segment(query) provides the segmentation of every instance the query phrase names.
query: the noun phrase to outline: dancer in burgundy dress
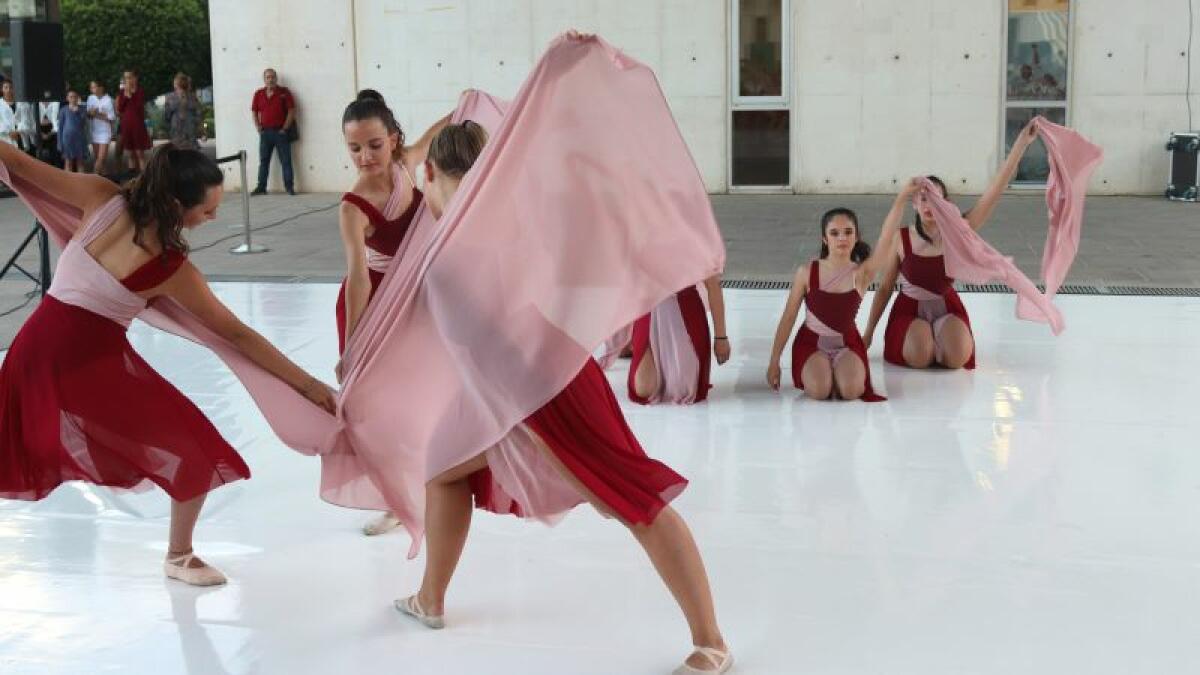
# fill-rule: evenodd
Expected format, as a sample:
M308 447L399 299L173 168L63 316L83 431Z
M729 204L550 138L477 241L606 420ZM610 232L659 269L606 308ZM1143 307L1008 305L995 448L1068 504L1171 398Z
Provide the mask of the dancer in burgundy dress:
M778 391L781 378L780 357L797 318L801 302L807 306L807 314L792 346L792 379L795 386L814 399L860 399L871 402L887 400L873 391L866 349L855 322L863 295L890 253L896 231L907 202L920 186L914 178L897 197L885 220L875 251L862 240L856 213L849 209L838 208L825 212L820 221L822 241L820 258L798 268L775 337L767 374L768 384Z
M121 146L129 156L129 169L135 172L141 171L145 166L145 154L153 145L146 127L145 108L145 92L140 86L140 78L137 70L126 70L123 75L124 89L119 95L116 102L120 123L119 130Z
M628 378L628 395L631 401L643 405L663 402L689 404L706 400L710 387L710 375L712 356L722 365L730 358L731 348L726 329L724 300L719 276L714 276L703 283L708 306L711 310L716 337L710 336L707 310L698 286L692 286L680 291L633 324L630 345L632 358Z
M200 152L165 147L154 154L143 175L122 188L101 177L63 172L0 143L1 176L32 206L54 204L82 215L82 225L64 249L50 291L19 331L0 369L0 498L41 500L65 481L79 480L120 488L160 486L173 500L165 575L195 585L223 584L225 576L193 555L192 533L207 492L226 483L250 477L247 465L195 405L150 367L129 344L125 333L131 321L156 299L171 298L246 357L332 413L334 392L294 364L262 337L239 321L211 292L202 274L188 261L184 232L213 218L222 196L222 172Z
M448 116L438 121L412 146L404 146L404 134L383 97L376 91L368 89L359 93L355 101L348 105L343 116L343 131L349 153L359 174L354 185L342 198L339 222L347 263L347 276L340 289L335 310L339 342L339 353L344 353L347 338L356 328L410 227L423 199L412 176L424 162L433 136L447 124ZM378 535L399 527L399 521L388 512L366 523L363 530L366 535Z
M396 608L431 628L443 628L445 594L466 542L472 514L472 497L477 508L524 516L549 499L559 507L545 510L560 512L586 501L630 527L681 606L690 626L695 650L677 673L725 673L734 661L718 629L707 573L686 522L667 504L686 487L686 480L662 463L648 457L628 427L600 366L590 358L566 388L509 433L499 446L521 446L506 457L527 464L549 464L542 483L532 487L530 495L505 495L490 473L504 468L491 462L506 452L489 450L435 477L427 484L425 509L427 555L424 577L418 594L395 601ZM470 121L445 127L433 141L426 166L426 197L434 215L438 217L481 151L487 136L479 125Z
M900 291L889 316L884 338L884 358L888 363L915 368L941 367L949 369L975 369L975 343L967 311L946 273L938 225L929 206L919 196L916 204L917 212L914 227L900 229L900 241L893 246L893 254L874 298L865 335L865 343L869 348L878 323L899 279ZM1031 121L1017 137L1004 164L980 199L964 217L972 229L979 230L989 219L999 199L1015 175L1024 152L1036 138L1036 128ZM934 175L927 177L941 188L942 196L948 196L944 183Z

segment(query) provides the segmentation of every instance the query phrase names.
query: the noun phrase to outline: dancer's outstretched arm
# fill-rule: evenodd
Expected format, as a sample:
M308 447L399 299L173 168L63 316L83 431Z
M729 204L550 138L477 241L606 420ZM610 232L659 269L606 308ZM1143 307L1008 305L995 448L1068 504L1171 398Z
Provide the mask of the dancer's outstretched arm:
M31 157L14 145L0 142L0 161L14 178L18 177L37 186L52 197L82 210L84 222L90 213L101 206L119 192L120 188L110 180L97 175L68 172Z
M403 160L405 165L414 176L425 161L432 141L441 130L448 125L451 119L451 113L438 120L418 138L416 142L404 147Z
M880 236L870 256L860 265L859 276L859 287L866 287L874 280L880 270L896 257L895 249L896 243L896 236L907 205L920 186L920 178L912 178L897 195L883 223Z
M200 271L189 260L159 288L158 294L170 297L190 312L207 327L234 345L251 360L330 413L335 412L335 394L328 386L299 367L257 332L247 326L214 295Z
M992 214L999 199L1013 179L1019 167L1020 162L1029 145L1036 139L1037 131L1032 119L1020 132L1005 162L994 178L989 186L974 206L965 216L968 223L974 230L978 230L985 224Z

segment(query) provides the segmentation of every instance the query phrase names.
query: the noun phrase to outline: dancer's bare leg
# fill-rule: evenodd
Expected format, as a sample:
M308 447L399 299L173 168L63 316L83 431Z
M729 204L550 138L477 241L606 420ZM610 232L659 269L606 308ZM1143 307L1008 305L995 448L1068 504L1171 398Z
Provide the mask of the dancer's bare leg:
M833 375L837 392L843 400L854 400L860 398L865 393L866 375L866 366L860 358L852 352L843 352L841 357L835 362Z
M803 365L801 375L805 393L808 397L818 400L827 400L832 396L833 388L833 371L828 358L824 353L818 351L810 355Z
M640 398L647 399L657 393L660 387L660 375L657 369L652 349L648 345L634 373L634 391Z
M935 351L935 346L932 328L928 321L920 319L913 319L908 327L902 349L903 358L909 367L922 369L930 367L934 363Z
M446 592L463 552L470 525L473 509L471 491L468 478L471 474L487 466L485 455L480 456L444 472L429 482L426 487L425 540L427 550L424 576L416 598L427 615L439 616L443 614Z
M728 649L718 626L710 585L700 553L686 522L673 508L666 505L650 524L631 524L622 520L646 552L655 568L684 613L695 646L714 648L724 652ZM571 484L600 512L611 517L616 516L562 464L541 438L529 430L544 455ZM701 655L693 653L685 663L702 670L711 667L711 663Z
M965 322L956 316L948 316L939 324L935 338L942 346L942 352L941 366L950 369L958 369L964 367L974 351L974 341L970 331Z

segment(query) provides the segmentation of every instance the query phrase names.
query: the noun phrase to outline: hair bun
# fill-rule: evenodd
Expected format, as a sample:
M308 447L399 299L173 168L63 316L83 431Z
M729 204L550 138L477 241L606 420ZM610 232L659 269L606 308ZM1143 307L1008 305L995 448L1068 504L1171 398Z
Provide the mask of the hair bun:
M386 102L382 94L376 90L372 89L363 89L358 92L355 101L375 101L386 104Z

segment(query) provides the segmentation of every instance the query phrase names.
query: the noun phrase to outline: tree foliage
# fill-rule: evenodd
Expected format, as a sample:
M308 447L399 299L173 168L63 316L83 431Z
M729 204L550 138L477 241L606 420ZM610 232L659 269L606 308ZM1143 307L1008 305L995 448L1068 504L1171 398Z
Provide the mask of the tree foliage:
M171 90L174 75L181 71L191 76L195 88L211 85L211 52L207 0L61 0L61 12L64 29L66 74L68 84L84 94L89 81L96 79L103 81L114 96L123 70L137 69L148 99Z

